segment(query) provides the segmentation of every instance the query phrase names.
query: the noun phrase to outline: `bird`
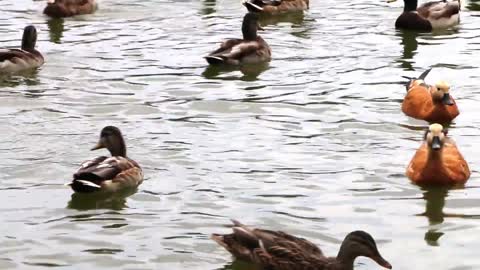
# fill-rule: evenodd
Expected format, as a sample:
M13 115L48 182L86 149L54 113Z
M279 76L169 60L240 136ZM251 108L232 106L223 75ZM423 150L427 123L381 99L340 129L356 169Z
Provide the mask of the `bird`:
M305 10L309 8L309 0L242 0L242 4L246 7L248 11L253 12L257 12L271 14L275 14L293 11L301 11Z
M44 58L40 52L35 49L37 38L37 30L33 25L29 25L24 28L23 36L22 38L21 49L0 49L0 73L13 73L29 69L37 68L44 64Z
M407 86L407 94L402 103L402 111L408 116L418 119L424 120L433 123L433 122L446 123L450 122L460 114L455 100L450 96L450 87L448 83L444 81L439 81L433 86L426 84L424 80L426 76L431 69L430 69L425 72L417 79L410 79L410 80Z
M47 5L44 10L44 14L51 17L56 18L70 17L72 16L92 13L96 10L97 6L95 0L48 0Z
M394 26L399 29L404 29L429 32L433 30L442 29L447 29L459 24L460 20L460 16L459 15L461 7L460 0L448 1L445 0L428 2L423 4L417 8L417 0L404 0L404 11L397 19ZM397 0L391 0L388 2L393 2Z
M82 193L101 192L115 192L131 188L135 188L143 182L143 173L141 168L137 162L127 157L126 152L126 147L124 139L121 132L117 127L111 126L106 126L101 131L100 138L97 144L90 150L95 150L105 148L110 152L111 157L102 156L83 162L78 170L74 173L72 181L68 185L76 192Z
M256 63L267 62L271 60L271 50L269 46L263 38L257 35L257 30L264 30L259 26L258 21L259 15L253 12L249 12L244 15L242 26L243 39L231 39L224 41L218 49L212 52L207 56L205 58L207 62L211 65L225 64L230 65L252 64Z
M454 141L447 136L448 131L444 129L441 124L435 123L429 126L424 136L424 141L414 155L406 170L406 175L411 181L420 185L447 185L464 184L470 176L469 166L462 155L459 151Z
M380 255L375 242L371 235L363 231L354 231L348 234L342 243L337 257L326 257L320 249L314 244L308 240L291 235L281 231L274 231L249 227L233 219L233 233L224 235L220 234L212 234L210 238L223 247L238 259L253 263L263 269L276 270L301 270L305 269L318 270L353 270L355 259L360 256L368 257L372 259L382 266L388 269L392 268L391 264Z

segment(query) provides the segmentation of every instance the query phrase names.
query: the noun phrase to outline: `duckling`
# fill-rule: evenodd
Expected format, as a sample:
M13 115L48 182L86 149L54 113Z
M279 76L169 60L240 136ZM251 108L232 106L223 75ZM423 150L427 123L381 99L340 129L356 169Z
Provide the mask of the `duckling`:
M330 270L353 270L355 259L360 256L369 257L380 265L388 269L393 267L380 255L375 242L371 235L363 231L355 231L348 234L342 243L337 257L326 257L318 247L310 241L279 231L274 231L248 227L233 219L233 233L224 235L216 234L212 234L211 238L238 259L253 263L265 269L276 270L300 270L307 269Z
M95 0L47 0L47 6L44 10L44 14L48 15L48 16L56 18L69 17L77 15L88 14L92 13L96 10L97 6Z
M404 11L397 19L395 23L395 28L422 31L430 31L438 29L447 29L459 24L460 20L459 14L461 6L460 4L460 0L452 1L448 1L444 0L440 1L433 1L425 3L417 8L417 0L404 0ZM390 0L391 3L397 0Z
M32 25L25 27L24 30L22 40L21 49L0 49L0 73L12 73L28 69L37 68L44 64L44 59L41 53L35 49L37 38L37 33L36 28Z
M418 184L462 184L466 182L470 176L470 171L467 163L457 148L456 144L451 138L447 137L447 131L443 129L442 125L436 123L431 125L424 135L424 141L413 157L407 168L406 173L407 177L412 181Z
M95 150L105 148L110 152L111 157L101 156L91 160L83 162L81 166L73 176L73 181L67 184L76 192L94 192L98 191L109 192L114 192L130 188L135 188L143 182L143 173L141 168L137 162L131 159L126 156L126 146L121 132L117 127L111 126L107 126L102 129L99 141L91 150Z
M259 15L255 13L249 12L244 16L242 26L243 39L230 39L225 41L221 44L220 48L212 52L207 56L205 58L209 64L213 65L218 64L238 65L243 64L250 64L270 61L271 57L271 50L269 46L262 37L257 35L257 29L263 30L258 24Z
M421 80L417 80L412 83L414 85L408 91L402 103L402 111L408 116L430 122L435 122L446 123L450 122L459 115L459 111L455 101L451 96L449 91L450 87L447 82L441 81L437 82L434 86L429 86Z
M305 10L309 8L309 0L242 0L242 4L251 12L259 12L263 13L274 14L292 11L301 11Z

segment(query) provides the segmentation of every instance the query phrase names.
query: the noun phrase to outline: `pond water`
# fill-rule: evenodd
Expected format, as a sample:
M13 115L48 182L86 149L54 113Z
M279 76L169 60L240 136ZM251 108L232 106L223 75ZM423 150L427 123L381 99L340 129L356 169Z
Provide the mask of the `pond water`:
M272 47L273 59L268 66L241 70L208 69L203 57L225 38L240 36L241 19L245 11L238 0L196 0L166 1L101 0L96 14L53 21L41 14L46 1L18 0L0 0L0 38L2 47L18 46L24 26L33 23L39 31L38 48L46 58L46 64L36 72L0 79L0 161L0 269L195 269L250 269L249 265L234 262L226 251L208 238L212 232L228 232L229 218L236 218L248 224L282 230L305 237L316 243L329 255L335 255L344 236L352 230L362 229L371 233L377 241L381 253L397 269L431 269L454 270L479 269L478 242L480 231L480 194L478 174L480 140L477 113L479 96L480 5L472 1L464 2L461 25L458 29L437 33L416 34L394 30L394 21L403 8L403 2L388 4L384 1L311 0L311 9L305 13L261 20L265 30L261 34ZM450 82L461 113L451 126L449 133L456 141L472 170L472 177L463 189L423 189L410 183L404 175L405 168L421 141L426 122L413 120L402 114L400 104L405 93L403 76L416 76L429 67L434 67L426 82L442 79ZM129 155L143 166L146 179L135 194L93 200L73 195L65 185L82 161L107 152L89 152L105 125L117 125L125 134ZM374 262L360 257L356 262L356 269L381 269Z

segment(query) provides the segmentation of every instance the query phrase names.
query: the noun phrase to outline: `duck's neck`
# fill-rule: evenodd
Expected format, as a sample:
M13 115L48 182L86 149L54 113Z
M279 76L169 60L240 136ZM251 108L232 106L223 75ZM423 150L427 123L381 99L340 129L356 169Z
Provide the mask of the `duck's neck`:
M256 21L248 20L244 20L243 24L242 25L242 29L243 39L248 41L252 41L256 40L257 36L257 23Z
M353 270L354 264L354 260L355 260L357 256L351 253L346 246L342 244L336 259L337 259L338 263L342 265L342 270Z
M32 36L27 36L27 34L25 33L22 39L22 42L21 49L27 51L34 51L35 46L36 42L36 38L30 37Z
M108 149L112 156L117 156L126 157L126 146L123 138L122 137L118 137L115 143L112 147L108 148Z
M404 0L404 12L407 12L416 11L418 2L417 0Z

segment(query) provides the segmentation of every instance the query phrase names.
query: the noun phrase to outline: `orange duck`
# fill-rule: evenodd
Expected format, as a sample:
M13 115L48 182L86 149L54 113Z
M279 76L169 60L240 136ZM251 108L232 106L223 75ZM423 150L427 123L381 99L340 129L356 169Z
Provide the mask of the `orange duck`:
M424 80L430 69L425 72L417 79L411 79L407 86L407 94L402 103L402 111L408 116L430 122L448 123L454 119L454 118L460 114L456 103L449 93L450 87L446 82L442 81L437 82L434 86L427 85Z
M462 184L466 182L470 176L470 171L468 165L459 151L455 143L451 138L447 137L447 133L440 124L432 124L425 134L424 141L415 154L407 168L406 174L409 179L418 184Z

